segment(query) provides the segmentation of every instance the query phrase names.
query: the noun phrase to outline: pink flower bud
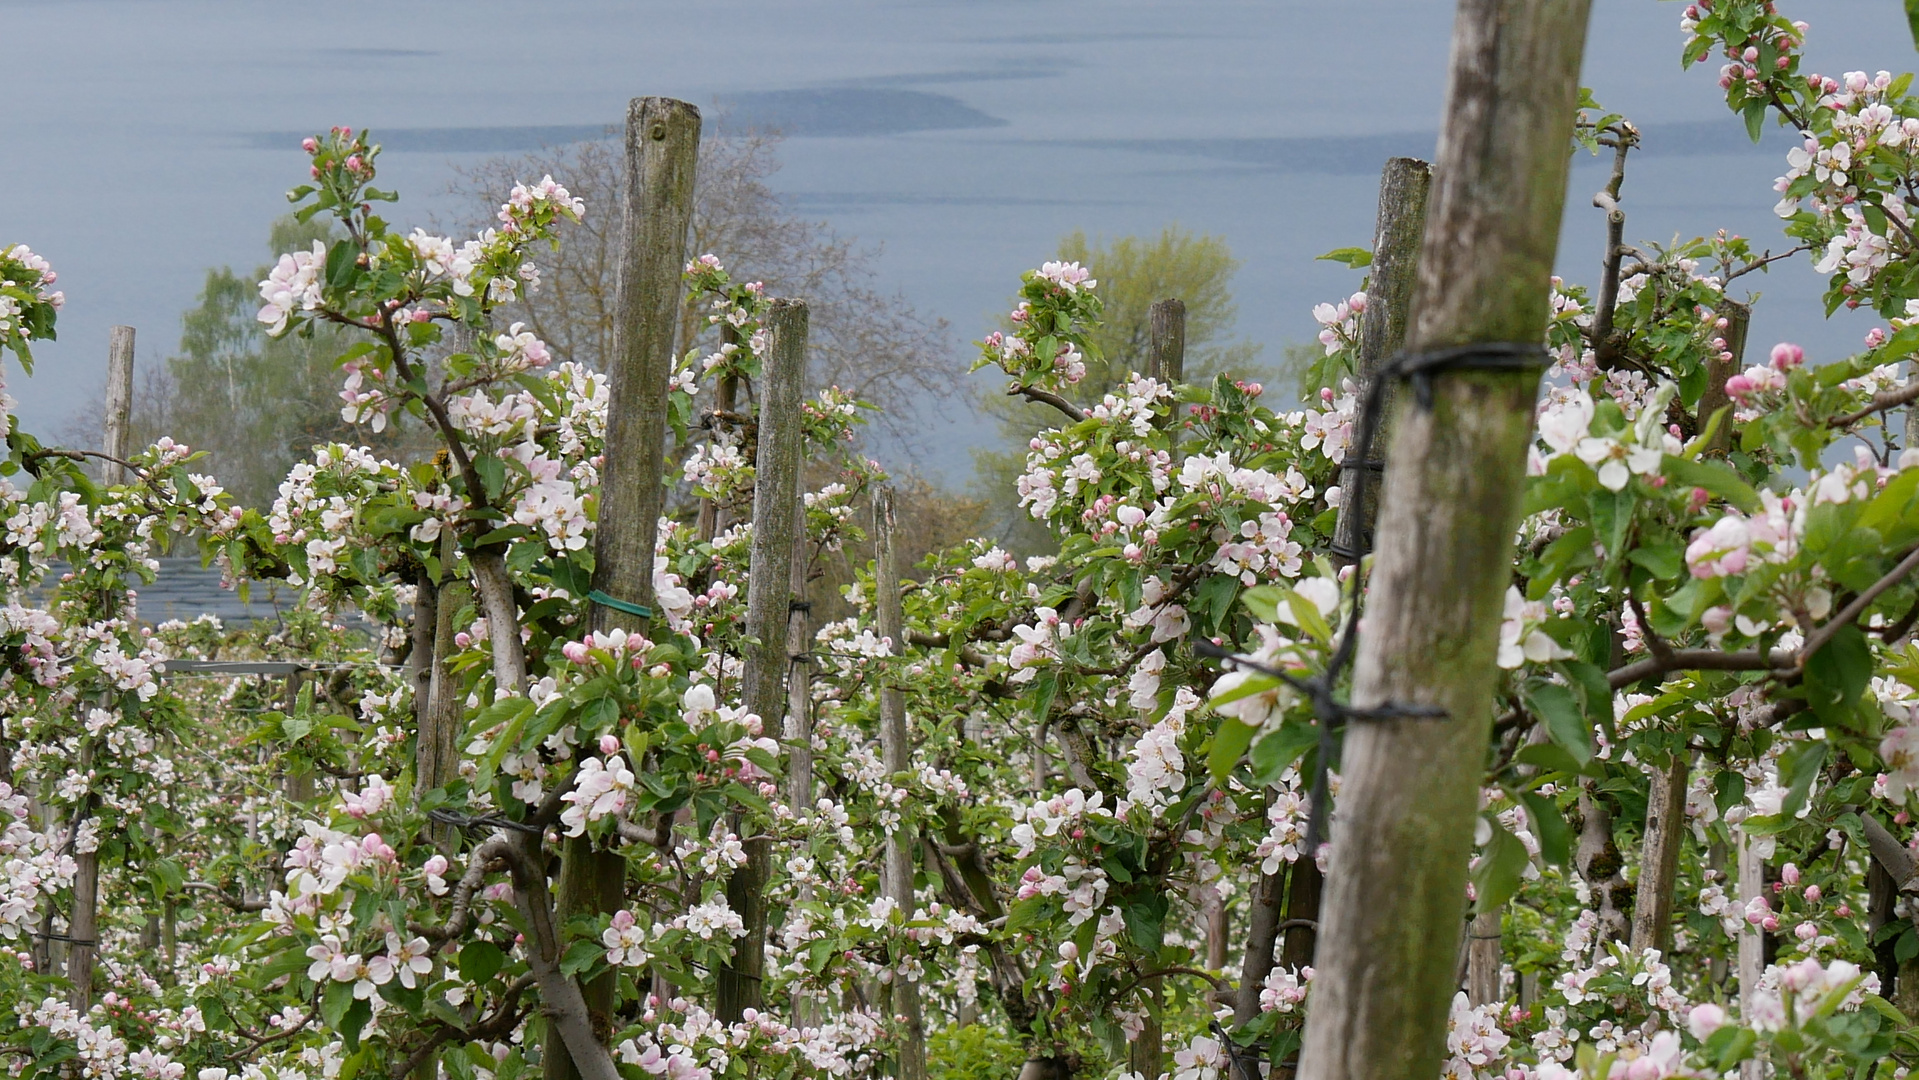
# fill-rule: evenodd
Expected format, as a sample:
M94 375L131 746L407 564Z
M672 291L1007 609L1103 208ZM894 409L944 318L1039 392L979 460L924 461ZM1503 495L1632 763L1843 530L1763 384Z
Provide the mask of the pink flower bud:
M1804 359L1804 353L1802 348L1794 344L1782 342L1774 346L1771 352L1771 358L1772 366L1779 370L1784 370L1801 365Z
M562 654L569 661L576 664L583 664L588 657L588 648L584 642L574 641L562 645Z
M1836 909L1836 914L1841 918L1848 918L1852 917L1852 910L1847 903L1842 902Z
M620 748L620 740L615 736L609 733L601 736L599 740L599 747L602 755L614 755Z
M1813 923L1808 921L1799 923L1794 930L1795 936L1802 941L1808 941L1817 935L1817 926Z
M1810 903L1819 903L1822 898L1822 891L1818 885L1814 884L1807 886L1803 894L1805 899Z
M1778 930L1780 923L1776 916L1767 915L1760 924L1763 929L1768 932L1774 932Z
M311 154L317 151L317 141L312 137L308 137L303 139L301 144L304 151Z
M1799 883L1801 876L1800 870L1795 863L1789 862L1782 867L1781 874L1781 879L1785 885L1795 886Z

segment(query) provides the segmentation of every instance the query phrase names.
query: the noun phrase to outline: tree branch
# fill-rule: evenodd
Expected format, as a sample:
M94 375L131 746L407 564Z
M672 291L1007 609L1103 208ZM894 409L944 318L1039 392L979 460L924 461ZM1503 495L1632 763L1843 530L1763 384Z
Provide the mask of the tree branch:
M522 833L498 836L488 846L498 842L513 878L516 903L527 926L526 954L529 968L540 988L543 1010L556 1028L582 1080L622 1080L609 1053L596 1036L587 1005L577 982L560 970L561 947L553 922L553 907L548 889L539 836Z
M1798 655L1797 666L1802 668L1808 659L1831 640L1842 628L1855 622L1871 603L1919 567L1919 546L1914 546L1893 569L1861 593L1835 616L1809 635Z
M1022 396L1032 401L1053 406L1075 422L1086 420L1086 413L1061 396L1045 390L1016 383L1008 387L1007 396Z

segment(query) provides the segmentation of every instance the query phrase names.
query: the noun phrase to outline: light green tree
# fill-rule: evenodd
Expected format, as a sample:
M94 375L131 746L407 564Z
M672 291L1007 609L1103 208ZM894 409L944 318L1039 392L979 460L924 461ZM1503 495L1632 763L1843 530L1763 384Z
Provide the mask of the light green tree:
M183 314L179 351L167 359L163 375L146 381L136 401L135 434L166 434L210 455L205 467L244 505L267 506L292 464L307 458L314 443L333 441L369 442L383 456L404 456L408 434L404 424L380 434L355 429L340 418L340 375L333 361L345 348L336 329L324 325L278 340L268 338L256 317L260 303L257 283L269 273L263 266L244 277L226 267L210 270L196 305ZM314 240L329 240L326 222L299 223L289 216L273 224L268 250L282 252L310 248Z

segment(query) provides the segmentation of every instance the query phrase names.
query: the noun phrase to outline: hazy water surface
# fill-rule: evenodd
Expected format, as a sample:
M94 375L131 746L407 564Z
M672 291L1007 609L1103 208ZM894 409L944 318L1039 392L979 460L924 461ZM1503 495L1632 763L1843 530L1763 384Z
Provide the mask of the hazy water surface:
M26 242L55 262L70 303L33 379L6 376L29 428L48 433L99 395L108 325L138 326L141 364L161 364L209 266L261 264L266 231L304 167L297 136L337 123L372 127L385 146L383 184L401 189L400 222L427 219L455 164L596 135L638 94L673 95L788 131L777 187L793 208L885 250L879 266L922 309L954 323L955 364L1004 303L1019 272L1047 256L1063 232L1148 233L1169 222L1225 235L1240 258L1240 334L1265 344L1267 358L1312 335L1311 304L1350 291L1356 276L1313 255L1370 240L1377 169L1390 153L1430 154L1443 85L1451 5L1431 0L1304 0L1147 2L783 0L779 2L337 2L310 5L201 0L0 0L0 30L15 91L0 118L0 242ZM1630 239L1662 241L1726 227L1780 247L1770 187L1790 139L1777 132L1755 148L1721 106L1711 67L1679 70L1678 5L1651 0L1598 0L1584 78L1603 102L1640 122L1648 138L1625 187ZM1813 22L1812 62L1825 72L1914 66L1899 6L1886 0L1829 0L1786 6ZM1816 356L1854 350L1868 320L1819 318L1820 282L1802 262L1764 278L1753 340L1799 339ZM1591 280L1602 224L1589 196L1604 180L1598 160L1576 161L1560 263L1568 278ZM950 408L926 419L925 461L958 480L986 427Z

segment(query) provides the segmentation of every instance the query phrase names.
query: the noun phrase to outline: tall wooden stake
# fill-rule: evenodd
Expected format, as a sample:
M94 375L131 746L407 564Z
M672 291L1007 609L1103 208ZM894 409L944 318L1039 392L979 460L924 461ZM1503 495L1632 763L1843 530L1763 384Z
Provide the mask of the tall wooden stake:
M1146 376L1177 387L1184 381L1184 357L1186 306L1180 298L1167 298L1156 301L1149 307L1149 334ZM1164 1071L1164 1036L1161 1014L1164 1002L1163 977L1156 976L1145 979L1140 989L1146 1014L1140 1032L1128 1045L1128 1070L1150 1080L1156 1080ZM1217 890L1208 886L1201 905L1209 968L1216 956L1222 956L1227 925L1225 905L1221 902ZM1172 441L1177 442L1182 426L1181 406L1176 405L1166 422Z
M615 357L609 375L608 421L595 541L593 589L632 604L653 605L655 547L662 504L668 380L673 367L701 127L700 110L687 103L660 96L632 99L627 116L623 235L620 251ZM565 841L557 894L560 926L578 915L617 911L624 902L626 859L586 836ZM582 988L596 1034L608 1032L617 988L617 972L607 972ZM594 603L590 623L595 631L645 631L645 619ZM580 1074L558 1036L547 1040L545 1075L549 1080L570 1080Z
M1432 165L1414 157L1389 158L1382 171L1366 309L1362 317L1357 379L1362 391L1376 378L1380 365L1401 350L1405 341L1432 178ZM1335 540L1340 553L1364 550L1376 520L1381 484L1371 483L1366 507L1343 503L1336 519ZM1371 461L1364 461L1351 449L1341 464L1340 481L1343 492L1353 492L1361 469L1371 469L1376 476L1384 470L1391 408L1387 407L1373 442ZM1337 555L1343 565L1353 561L1344 555ZM1389 403L1393 388L1387 389Z
M92 979L98 952L99 862L96 850L75 853L76 870L73 887L73 907L68 923L69 952L66 971L70 984L69 1003L84 1015L92 1003ZM104 439L104 452L112 457L125 459L128 449L135 334L133 327L117 326L110 331ZM94 751L93 741L89 738L81 743L77 764L82 773L89 768ZM109 460L104 474L109 485L124 481L124 468ZM91 813L92 801L90 797L74 809L82 822ZM115 707L109 698L106 707Z
M790 593L791 602L786 631L785 645L789 666L786 709L783 736L787 744L787 801L796 814L808 813L814 805L813 719L811 705L812 646L809 592L809 541L805 527L805 508L801 499L794 506L794 552L792 561Z
M110 331L107 380L105 398L104 452L112 458L125 459L129 451L129 432L133 385L133 373L136 331L132 326L113 326ZM105 465L104 476L108 484L117 484L126 481L125 469L116 462L108 461Z
M1651 770L1651 783L1631 930L1631 946L1637 953L1649 949L1669 950L1672 943L1672 922L1678 862L1686 824L1685 811L1689 771L1683 748L1669 765Z
M770 340L762 377L745 636L747 640L743 682L745 709L771 723L780 724L786 712L785 684L788 664L785 636L791 609L791 584L802 459L802 403L807 361L807 305L801 300L778 299L769 304L765 320ZM767 837L744 837L748 861L732 873L727 886L728 903L740 916L748 932L736 941L733 958L718 972L718 1017L727 1023L740 1022L746 1009L761 1006L766 931L765 883L771 871Z
M889 641L893 656L904 654L905 638L894 494L890 487L881 487L874 496L875 581L879 635ZM925 1080L927 1072L924 1023L919 982L900 978L892 986L894 1014L903 1019L899 1035L899 1080ZM915 909L915 833L911 826L902 821L886 839L882 877L882 894L894 900L903 916L910 921ZM880 735L883 769L893 778L912 769L912 746L907 724L903 691L887 682L880 688Z
M1538 389L1538 372L1465 370L1436 374L1431 407L1407 407L1395 425L1377 532L1379 543L1351 696L1356 707L1438 706L1447 719L1402 718L1355 723L1345 736L1339 826L1326 887L1300 1074L1306 1080L1429 1080L1440 1069L1497 668L1495 657ZM1436 173L1406 344L1414 352L1475 343L1542 344L1569 162L1568 151L1590 0L1460 0Z
M1403 347L1433 168L1417 158L1389 158L1381 173L1367 308L1362 318L1357 372L1362 392L1376 376L1379 366ZM1257 1015L1259 989L1272 969L1279 924L1289 921L1279 961L1294 969L1312 964L1323 881L1316 859L1304 858L1259 882L1252 893L1248 945L1242 965L1240 998L1235 1011L1236 1022L1245 1023ZM1369 541L1377 511L1379 483L1369 483L1367 505L1360 507L1349 501L1342 504L1335 523L1335 558L1344 566L1354 561L1337 552L1358 552ZM1361 469L1383 472L1386 425L1382 424L1370 463L1361 461L1356 449L1349 449L1340 472L1342 491L1353 492Z
M1765 966L1763 929L1742 921L1738 935L1738 970L1741 1016L1751 1017L1753 1004ZM1751 838L1741 830L1737 838L1738 847L1737 868L1738 878L1736 895L1742 909L1754 899L1765 895L1765 861L1754 852ZM1767 1073L1764 1061L1756 1057L1741 1063L1740 1072L1741 1080L1761 1080Z

